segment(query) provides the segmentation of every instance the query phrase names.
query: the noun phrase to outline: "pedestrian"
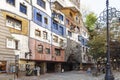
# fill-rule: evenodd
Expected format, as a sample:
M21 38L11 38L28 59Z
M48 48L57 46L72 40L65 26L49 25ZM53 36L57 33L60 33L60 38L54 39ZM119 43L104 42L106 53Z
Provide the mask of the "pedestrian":
M38 65L36 68L37 72L37 76L40 76L40 67Z
M63 74L64 70L62 67L62 72Z
M87 70L87 73L90 74L91 74L91 70L90 66Z
M34 71L34 75L37 76L37 72L36 65L33 70Z

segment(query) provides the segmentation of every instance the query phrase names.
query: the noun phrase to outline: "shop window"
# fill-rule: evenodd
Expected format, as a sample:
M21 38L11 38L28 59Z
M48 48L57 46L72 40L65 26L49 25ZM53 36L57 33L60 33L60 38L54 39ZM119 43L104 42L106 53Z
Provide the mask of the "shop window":
M50 49L48 48L46 48L46 54L50 54Z
M0 61L0 72L6 72L6 61Z
M38 49L37 49L39 53L42 53L43 51L43 45L38 45Z
M41 31L39 30L35 30L35 36L41 37Z
M12 5L15 5L15 0L6 0L6 2Z
M7 16L6 22L6 26L19 30L22 30L22 22L18 20L11 17Z
M55 53L58 57L59 55L60 57L61 53L60 49L55 48Z
M27 14L27 7L24 5L20 3L20 12L25 13L23 14Z
M37 0L37 4L43 8L45 9L46 5L45 1L41 0Z

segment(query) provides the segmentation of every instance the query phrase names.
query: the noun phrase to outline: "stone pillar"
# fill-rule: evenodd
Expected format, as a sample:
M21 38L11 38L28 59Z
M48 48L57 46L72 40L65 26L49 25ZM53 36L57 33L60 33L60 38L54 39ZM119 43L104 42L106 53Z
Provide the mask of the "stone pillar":
M46 71L47 67L46 69L47 65L46 67L46 62L42 62L40 65L41 71L40 72L41 74L45 74L47 70Z
M61 72L61 63L56 63L55 66L55 72Z
M81 62L80 65L80 70L83 70L83 66Z

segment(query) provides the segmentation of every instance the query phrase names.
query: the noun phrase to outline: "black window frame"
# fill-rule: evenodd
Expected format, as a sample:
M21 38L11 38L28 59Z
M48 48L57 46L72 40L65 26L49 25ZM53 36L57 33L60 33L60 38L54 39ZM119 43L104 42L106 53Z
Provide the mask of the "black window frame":
M46 9L46 5L45 1L41 0L37 0L37 4L43 8Z
M38 45L37 49L38 53L43 53L43 45Z
M25 4L20 3L20 12L24 14L27 14L27 6L23 5ZM24 10L23 11L23 9L24 9Z
M37 12L36 17L37 21L42 22L42 14L38 13Z
M55 47L55 52L56 56L61 56L61 50L56 48Z
M50 54L50 48L46 48L46 50L45 48L46 54Z
M15 6L15 0L6 0L6 2L14 6Z

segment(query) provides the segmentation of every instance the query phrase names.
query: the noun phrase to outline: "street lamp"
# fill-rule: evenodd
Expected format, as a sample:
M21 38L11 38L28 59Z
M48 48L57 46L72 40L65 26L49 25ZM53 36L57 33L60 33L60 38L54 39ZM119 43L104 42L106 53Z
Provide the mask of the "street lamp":
M110 41L109 28L109 21L108 10L109 4L109 0L106 0L106 5L107 11L106 9L107 18L106 16L107 22L106 20L107 29L106 33L108 34L106 34L107 38L107 56L106 54L107 59L106 64L106 69L105 80L114 80L114 76L112 74L111 70L110 57Z
M32 55L31 49L29 52L25 52L25 57L26 59L28 54L29 55L29 59Z
M29 59L27 61L28 64L28 61L32 55L31 49L29 52L25 52L25 57L26 59L28 54L29 55ZM28 70L29 72L30 67L27 63L26 66L26 77L28 74Z

